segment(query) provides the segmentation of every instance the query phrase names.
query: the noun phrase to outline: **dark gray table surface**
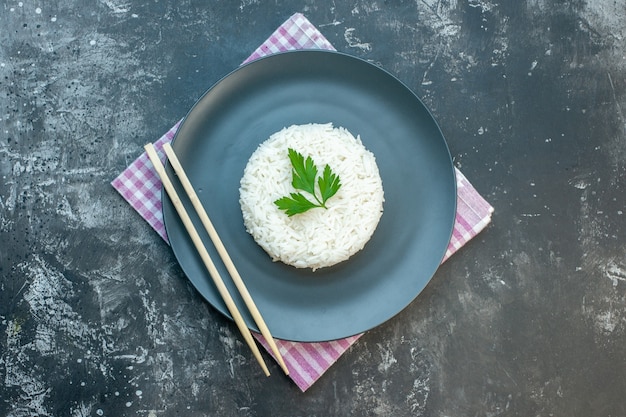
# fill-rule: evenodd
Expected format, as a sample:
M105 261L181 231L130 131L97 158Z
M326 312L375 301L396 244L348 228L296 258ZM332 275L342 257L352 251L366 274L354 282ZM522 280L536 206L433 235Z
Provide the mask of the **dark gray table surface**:
M626 416L626 63L626 5L614 0L562 1L401 1L222 1L120 0L39 2L3 0L0 11L0 416ZM425 101L442 127L456 164L496 209L490 226L443 265L420 296L399 315L366 334L310 389L304 394L268 359L273 376L265 379L234 325L201 299L186 279L169 248L108 184L142 149L180 119L210 85L239 65L280 23L300 11L340 50L374 62L396 75Z

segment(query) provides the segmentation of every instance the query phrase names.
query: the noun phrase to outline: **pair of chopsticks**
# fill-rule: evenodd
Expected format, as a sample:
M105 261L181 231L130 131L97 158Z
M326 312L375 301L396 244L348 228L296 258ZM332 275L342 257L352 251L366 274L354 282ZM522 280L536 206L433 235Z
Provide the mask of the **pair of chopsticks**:
M263 370L266 376L270 375L269 371L253 338L229 292L222 279L180 199L161 162L152 143L144 147L162 182L165 189L204 263L211 277L242 335L246 341ZM285 374L289 374L287 367L270 332L215 229L170 144L166 143L163 148L173 168L208 234L231 277L245 304L262 334L266 340Z

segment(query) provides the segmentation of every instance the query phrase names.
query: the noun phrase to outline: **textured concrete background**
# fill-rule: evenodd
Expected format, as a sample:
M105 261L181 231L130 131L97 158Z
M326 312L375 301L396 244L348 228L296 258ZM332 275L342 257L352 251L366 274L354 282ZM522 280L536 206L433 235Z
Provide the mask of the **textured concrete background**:
M496 0L210 1L174 0L0 1L0 416L626 416L626 118L626 5L618 0ZM391 321L368 333L304 395L272 364L273 377L265 379L234 326L205 303L187 282L169 248L108 184L150 142L179 120L208 87L243 61L274 29L294 12L303 12L339 50L368 59L398 76L426 102L441 125L457 165L497 210L491 226L444 265L416 301Z

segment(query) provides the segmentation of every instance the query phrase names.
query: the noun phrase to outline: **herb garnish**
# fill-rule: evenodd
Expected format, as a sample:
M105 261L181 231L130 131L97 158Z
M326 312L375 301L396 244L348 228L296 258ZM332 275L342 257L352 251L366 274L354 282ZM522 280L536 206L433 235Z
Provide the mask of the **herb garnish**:
M305 160L304 156L293 149L289 148L288 153L292 166L292 185L295 189L304 191L313 196L316 202L312 202L300 193L291 193L289 197L283 197L273 202L290 217L296 214L305 212L313 208L319 207L327 209L326 205L326 201L337 193L341 186L339 177L333 173L329 165L325 166L322 176L317 178L318 171L310 155ZM319 198L315 189L316 181L319 188Z

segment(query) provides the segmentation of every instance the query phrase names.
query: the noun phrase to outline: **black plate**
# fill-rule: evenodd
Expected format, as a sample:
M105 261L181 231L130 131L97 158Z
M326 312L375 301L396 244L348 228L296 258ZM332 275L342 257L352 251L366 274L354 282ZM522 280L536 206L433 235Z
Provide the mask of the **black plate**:
M448 148L437 123L416 95L389 73L363 60L337 52L307 50L272 55L240 67L209 89L191 110L178 130L173 147L273 335L278 338L297 341L324 341L355 335L379 325L401 311L422 291L437 269L444 255L452 232L456 209L456 186L453 166ZM291 124L328 123L344 127L360 137L365 146L376 155L385 193L384 213L375 233L364 249L346 262L313 272L273 262L245 230L239 203L239 184L245 165L256 147L273 133ZM204 298L226 316L230 316L192 244L168 197L163 194L164 221L173 251L186 275ZM256 329L207 236L206 245L251 329ZM186 208L196 218L190 202ZM198 219L195 227L203 231ZM173 169L168 165L168 173L173 176Z

